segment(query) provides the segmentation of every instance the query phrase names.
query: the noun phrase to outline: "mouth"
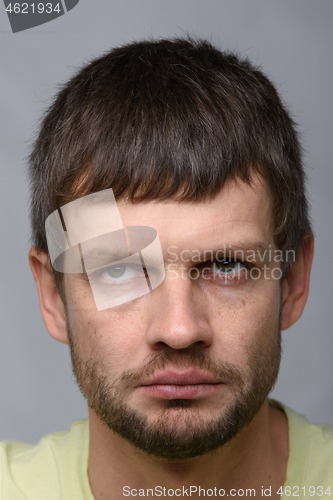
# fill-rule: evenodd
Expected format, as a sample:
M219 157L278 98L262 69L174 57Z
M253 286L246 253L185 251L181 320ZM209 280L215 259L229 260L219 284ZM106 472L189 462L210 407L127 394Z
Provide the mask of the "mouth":
M208 373L200 370L194 369L183 371L176 371L172 369L168 369L158 373L152 378L141 383L138 389L146 395L152 397L169 400L174 399L196 399L208 396L214 394L220 389L224 382L218 381L215 377Z

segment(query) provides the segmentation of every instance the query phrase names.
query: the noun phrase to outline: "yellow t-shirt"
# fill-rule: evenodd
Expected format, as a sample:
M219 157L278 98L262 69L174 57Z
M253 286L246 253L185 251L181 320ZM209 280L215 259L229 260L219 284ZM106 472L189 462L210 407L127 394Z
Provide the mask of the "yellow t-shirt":
M89 440L89 431L88 420L74 422L70 431L59 432L45 436L37 445L33 445L16 442L6 442L0 443L0 500L94 500L90 489L87 471Z
M69 432L60 432L46 436L36 445L31 445L15 442L6 442L0 443L0 500L94 500L90 488L87 472L89 437L88 421L79 421L74 424ZM308 423L306 419L292 410L272 400L271 404L284 410L288 418L289 428L289 455L286 484L280 489L280 494L293 500L314 499L330 500L331 494L333 499L333 427L326 425L315 425ZM256 491L256 497L261 499L261 491ZM277 492L271 491L272 496Z
M330 500L331 494L333 500L333 427L329 425L316 425L309 423L305 417L295 412L289 408L278 404L285 412L288 418L289 430L289 458L288 460L286 482L283 488L284 497L290 497L291 500L309 499L322 500ZM272 404L277 404L273 400Z
M292 500L310 499L319 500L330 500L331 494L333 499L333 427L329 425L317 425L309 423L306 418L289 408L274 400L270 400L271 405L283 410L287 416L289 429L289 456L287 468L286 481L279 493L283 493L284 500L288 497Z

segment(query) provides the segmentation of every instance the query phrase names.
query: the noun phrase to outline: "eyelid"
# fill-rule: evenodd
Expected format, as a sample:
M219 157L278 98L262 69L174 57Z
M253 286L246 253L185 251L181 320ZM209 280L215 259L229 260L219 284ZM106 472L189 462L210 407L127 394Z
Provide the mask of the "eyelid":
M219 263L228 262L231 264L241 264L248 268L253 267L253 264L250 263L239 259L236 259L227 257L223 257L218 259L214 259L200 263L196 266L193 267L208 267L209 265L213 266L215 263Z
M221 271L230 269L233 271L238 268L237 267L237 266L241 268L236 272L241 272L244 268L248 270L248 266L242 261L235 259L225 259L225 261L218 260L214 260L212 263L213 268L217 267L217 274ZM225 262L227 263L225 268L219 268L218 264L222 264Z
M213 281L219 283L222 278L223 284L233 285L238 276L237 283L242 283L247 280L248 272L254 267L253 264L242 261L239 259L228 258L224 258L224 260L230 263L235 265L235 268L231 267L229 271L227 266L225 269L226 270L214 268L217 262L223 262L223 258L215 259L200 263L196 266L191 269L197 268L202 276L202 278L207 280L209 275ZM227 283L225 280L228 278Z
M105 278L105 281L116 281L120 282L123 281L129 281L132 279L136 279L140 277L146 277L146 273L151 274L160 274L160 269L151 265L146 265L142 266L141 264L132 263L132 264L127 263L126 266L128 268L125 272L127 271L131 273L133 272L136 273L135 276L121 280L122 276L118 279L116 278L113 280L112 279L111 275L109 280ZM98 269L89 276L94 279L98 278L110 267L117 266L117 264L111 264Z
M121 281L122 275L119 279L115 278L112 280L112 278L110 275L110 279L104 278L102 277L103 273L105 273L108 268L117 266L117 264L109 264L109 265L99 268L89 275L89 279L91 280L104 279L105 281L113 281L115 282L128 281L132 278L128 278ZM142 272L142 268L137 265L133 263L134 264L126 264L126 267L125 274L128 270L129 267L131 272L135 271L134 267L137 267L136 271L138 272Z
M126 274L127 272L132 273L132 272L141 273L143 272L143 270L142 266L139 265L134 263L130 264L126 263L128 264L125 264L125 269L124 273ZM119 266L119 264L111 264L107 266L100 270L101 274L104 272L106 272L108 268L115 268ZM111 275L110 278L112 278ZM119 278L120 279L122 276ZM131 278L126 278L129 279Z

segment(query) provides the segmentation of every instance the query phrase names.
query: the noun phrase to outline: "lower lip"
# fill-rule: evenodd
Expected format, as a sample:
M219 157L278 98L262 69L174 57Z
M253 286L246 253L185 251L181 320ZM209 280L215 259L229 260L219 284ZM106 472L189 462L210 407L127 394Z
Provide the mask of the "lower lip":
M216 393L223 384L217 383L219 384L203 384L181 385L173 385L175 384L167 385L161 384L142 386L141 385L139 389L149 396L167 400L176 399L194 399L202 397L209 396Z

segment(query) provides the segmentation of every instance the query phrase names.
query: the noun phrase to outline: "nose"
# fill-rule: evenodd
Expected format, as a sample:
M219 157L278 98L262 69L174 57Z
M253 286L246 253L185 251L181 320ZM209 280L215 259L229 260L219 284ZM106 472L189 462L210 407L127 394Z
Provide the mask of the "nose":
M191 279L179 277L175 279L171 280L166 277L163 283L153 291L151 298L153 299L149 324L146 332L147 336L147 341L151 348L156 349L160 349L166 346L176 350L186 349L196 343L198 347L207 347L212 343L213 337L213 331L209 323L209 318L207 306L204 299L203 293Z

